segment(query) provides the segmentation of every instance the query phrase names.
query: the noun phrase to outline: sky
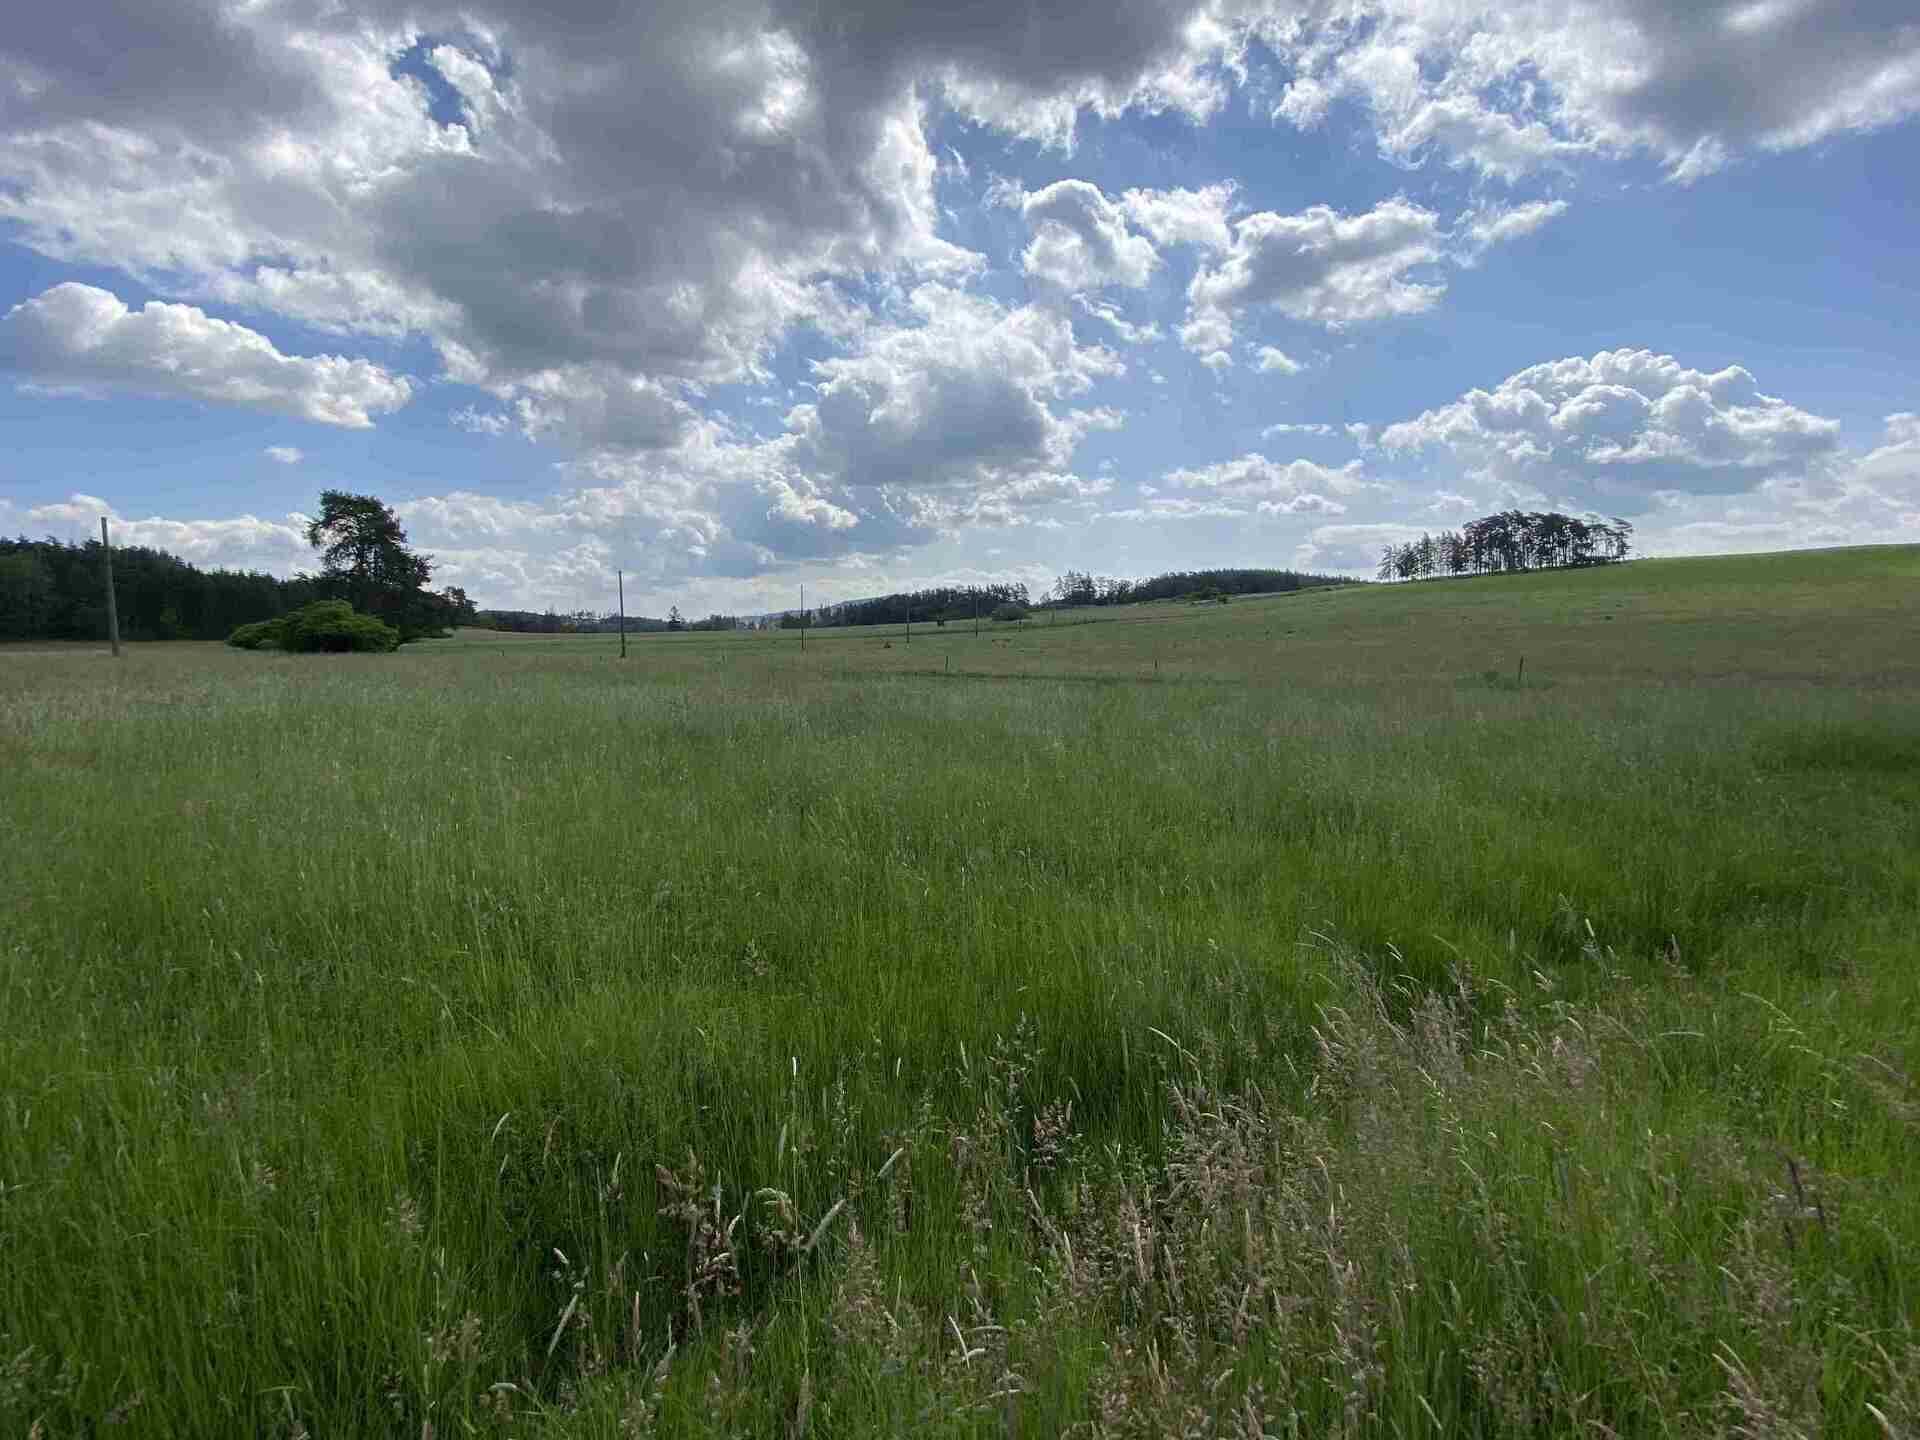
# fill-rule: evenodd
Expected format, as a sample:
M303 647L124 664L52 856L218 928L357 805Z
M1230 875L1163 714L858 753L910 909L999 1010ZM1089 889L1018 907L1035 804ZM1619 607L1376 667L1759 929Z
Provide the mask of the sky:
M1227 564L1370 573L1383 544L1513 505L1627 518L1650 555L1920 540L1920 20L1910 0L1229 0L895 5L829 0L74 0L19 10L0 31L0 532L84 539L109 514L119 542L161 546L197 563L289 573L315 565L301 530L324 488L380 495L448 583L489 607L608 611L622 570L631 611L756 612L934 584L1023 579L1038 593L1066 568L1125 577Z

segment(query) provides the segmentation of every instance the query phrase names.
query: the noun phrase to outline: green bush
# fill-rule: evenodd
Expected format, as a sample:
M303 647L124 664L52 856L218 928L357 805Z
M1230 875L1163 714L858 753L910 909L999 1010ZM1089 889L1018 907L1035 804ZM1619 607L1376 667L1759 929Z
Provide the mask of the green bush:
M270 648L279 648L282 642L282 622L276 619L241 625L232 632L227 642L230 646L251 650Z
M244 649L279 648L295 652L353 652L384 653L394 650L401 642L400 632L378 619L355 612L349 603L340 599L314 602L277 620L252 623L237 628L227 643Z
M1007 602L999 605L993 610L991 618L997 622L1020 621L1027 619L1029 614L1027 609L1015 603Z

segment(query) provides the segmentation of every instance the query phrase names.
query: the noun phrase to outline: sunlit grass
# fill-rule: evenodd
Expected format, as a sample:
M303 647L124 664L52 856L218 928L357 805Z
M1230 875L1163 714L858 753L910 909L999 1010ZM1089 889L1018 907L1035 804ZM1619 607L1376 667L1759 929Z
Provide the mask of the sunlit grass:
M132 647L128 659L0 651L0 1012L0 1430L59 1435L116 1417L134 1434L531 1433L1172 1432L1191 1414L1275 1433L1710 1433L1742 1424L1868 1435L1915 1420L1915 957L1920 885L1918 554L1889 549L1479 580L921 630L677 636L532 638L475 632L383 657L250 656L211 646Z

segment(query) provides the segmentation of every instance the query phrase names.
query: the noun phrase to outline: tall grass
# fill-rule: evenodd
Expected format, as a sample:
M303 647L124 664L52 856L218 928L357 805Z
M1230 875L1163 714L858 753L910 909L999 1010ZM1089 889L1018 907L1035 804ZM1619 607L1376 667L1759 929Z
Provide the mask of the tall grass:
M1915 1314L1914 914L1920 910L1914 685L1856 561L1773 576L1781 614L1824 634L1818 655L1794 648L1713 564L1308 597L983 635L837 636L650 640L623 668L600 642L465 638L388 657L258 657L193 646L137 648L122 668L74 654L0 660L0 880L8 900L0 990L0 1431L64 1436L117 1420L128 1434L953 1434L1910 1433L1920 1420ZM1480 682L1524 647L1528 689Z

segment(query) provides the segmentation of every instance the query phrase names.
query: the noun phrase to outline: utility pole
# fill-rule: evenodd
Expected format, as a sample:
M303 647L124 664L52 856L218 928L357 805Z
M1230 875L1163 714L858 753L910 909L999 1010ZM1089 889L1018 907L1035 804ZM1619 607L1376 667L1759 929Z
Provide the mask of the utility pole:
M113 577L110 543L108 532L108 520L106 516L101 516L101 530L107 611L112 652L115 658L120 658L121 654L116 600Z
M627 645L624 618L624 581L623 570L617 572L617 581L619 589L619 615L620 655L623 660L627 657Z

